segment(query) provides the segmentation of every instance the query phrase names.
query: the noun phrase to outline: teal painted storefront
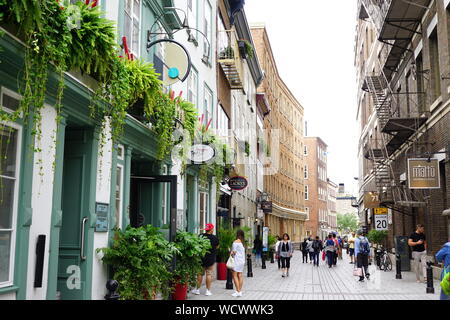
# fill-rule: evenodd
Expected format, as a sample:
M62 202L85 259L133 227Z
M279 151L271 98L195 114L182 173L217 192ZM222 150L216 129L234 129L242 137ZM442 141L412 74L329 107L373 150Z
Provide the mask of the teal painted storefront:
M58 299L58 290L62 299L92 299L95 227L96 221L95 205L97 201L96 184L98 177L98 166L100 127L89 117L90 90L80 80L70 75L66 75L62 114L58 130L55 137L55 158L46 160L54 162L52 200L52 204L46 246L48 267L44 269L47 277L46 290L41 299ZM108 227L108 243L111 244L115 227L124 228L130 224L130 211L133 207L132 199L133 177L142 176L165 175L171 171L171 161L156 162L157 137L143 124L129 116L126 120L123 136L112 151L110 176L111 184L109 198ZM33 287L33 283L28 281L30 267L28 255L36 249L30 243L30 227L40 211L32 207L32 194L34 153L30 147L34 138L31 126L33 115L29 115L29 121L19 121L18 125L22 126L21 138L23 147L20 157L20 178L15 245L13 281L12 285L0 288L0 295L16 292L16 299L27 299L27 291ZM24 45L6 33L0 40L0 85L18 93L18 79L23 67ZM184 215L187 219L186 230L192 232L197 231L199 227L199 191L208 193L208 214L211 215L214 206L211 194L212 183L210 179L207 189L202 190L198 180L198 171L194 168L190 168L185 177L181 192L187 196L183 205ZM171 221L164 216L162 200L170 203L170 195L167 191L167 185L160 184L153 186L143 185L141 199L139 205L146 222L161 228ZM141 32L141 58L151 62L153 52L147 53L145 47L147 32L163 11L164 6L174 7L173 1L165 0L157 1L143 0L141 6L142 21ZM68 290L65 286L71 274L66 271L71 264L81 266L81 288ZM49 106L54 105L57 80L56 75L51 71L48 86L48 94L45 101ZM176 14L170 13L161 19L163 27L170 32L172 27L182 23ZM120 197L117 197L116 182L119 173L121 178ZM118 40L123 29L123 18L118 19ZM120 216L117 222L115 202L120 203ZM69 213L72 207L79 206L75 213ZM119 12L123 12L123 1L120 1ZM77 177L81 179L78 183L69 184ZM79 198L71 199L70 195L75 193ZM102 0L102 9L107 5ZM152 199L147 204L143 199ZM80 234L84 234L83 242Z

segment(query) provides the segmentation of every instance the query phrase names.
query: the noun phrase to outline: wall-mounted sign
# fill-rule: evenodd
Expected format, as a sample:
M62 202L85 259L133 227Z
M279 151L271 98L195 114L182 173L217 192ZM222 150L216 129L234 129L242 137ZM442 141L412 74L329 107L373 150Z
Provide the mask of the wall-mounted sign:
M439 163L438 159L429 159L408 159L408 183L410 189L440 189L440 182Z
M388 213L388 208L374 208L374 214L377 215L387 215Z
M377 192L365 192L364 194L364 198L363 200L365 209L366 208L377 208L380 206L379 195Z
M263 227L263 240L262 238L263 246L263 251L268 251L268 244L269 228L267 227Z
M264 213L268 213L272 212L272 202L270 201L262 201L261 205L261 209L262 209Z
M96 203L95 209L97 220L96 218L95 232L107 232L108 230L108 218L109 204L103 203Z
M230 178L228 181L228 186L233 190L241 190L245 189L248 185L248 182L246 178L241 176L237 176Z
M188 159L189 159L195 163L204 163L209 161L214 158L215 154L215 150L211 146L202 144L194 144L190 149L190 150L187 155Z

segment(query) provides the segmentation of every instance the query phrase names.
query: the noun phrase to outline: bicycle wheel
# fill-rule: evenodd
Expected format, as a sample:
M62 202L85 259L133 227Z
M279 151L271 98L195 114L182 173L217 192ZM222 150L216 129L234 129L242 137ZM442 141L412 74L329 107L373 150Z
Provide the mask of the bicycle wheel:
M389 256L390 255L386 255L385 270L385 271L390 270L388 271L392 271L393 267L392 262Z
M380 270L382 271L386 271L386 256L384 255L382 255L380 259Z

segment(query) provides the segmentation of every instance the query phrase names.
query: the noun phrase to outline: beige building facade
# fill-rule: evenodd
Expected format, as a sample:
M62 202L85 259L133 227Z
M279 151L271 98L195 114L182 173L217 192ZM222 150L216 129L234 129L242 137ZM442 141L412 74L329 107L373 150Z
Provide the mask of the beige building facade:
M265 214L265 226L269 227L272 234L277 235L288 233L294 242L299 242L305 234L304 223L307 216L304 210L304 188L303 177L304 161L302 152L303 148L303 125L304 109L280 77L265 26L261 25L252 25L251 29L258 57L266 78L258 88L258 93L267 101L271 111L264 119L265 139L267 146L267 154L270 159L265 165L264 189L269 195L269 199L272 203L272 212Z

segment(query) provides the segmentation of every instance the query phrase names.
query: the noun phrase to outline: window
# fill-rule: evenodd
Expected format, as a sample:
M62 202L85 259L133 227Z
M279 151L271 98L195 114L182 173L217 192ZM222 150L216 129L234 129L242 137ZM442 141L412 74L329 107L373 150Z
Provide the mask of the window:
M305 196L305 200L309 200L309 196L308 187L306 184L304 187L305 193L304 191Z
M189 0L187 1L188 9L188 19L190 26L194 28L198 28L197 14L198 8L197 10L198 3L197 5L198 0ZM198 33L194 31L192 34L193 37L198 38L197 34Z
M199 207L200 213L199 211L200 217L200 224L201 228L204 228L206 223L209 223L209 221L207 221L208 217L208 197L209 197L208 193L204 192L200 192L199 195Z
M196 70L192 69L188 78L188 85L187 83L188 89L188 99L196 108L198 105L197 99L198 85L198 76Z
M439 50L438 45L437 28L431 33L429 38L430 58L431 79L432 87L433 92L432 101L436 100L441 94L441 80L439 60Z
M210 48L210 44L212 44L212 9L211 5L209 1L205 0L204 11L204 22L203 31L206 36L206 38L203 37L204 41L203 48L203 54L207 56L208 56L208 62L212 61L211 60L212 54L212 49ZM208 43L209 40L209 45Z
M0 151L2 156L0 159L0 166L2 169L0 173L0 185L2 186L0 190L0 287L11 285L13 282L14 258L15 244L16 221L18 206L18 189L20 149L20 145L21 127L14 125L1 122L0 137ZM9 99L2 99L4 101Z
M228 117L222 106L219 103L218 110L218 116L217 114L218 120L218 135L222 137L227 137L228 135L229 118Z
M308 152L307 147L308 146L304 145L304 155L308 155Z
M127 39L127 43L131 52L134 56L139 57L140 46L139 36L140 38L140 8L141 0L126 0L125 3L124 26L124 35Z
M205 119L203 123L208 124L211 119L211 121L210 128L214 128L215 124L213 120L213 95L211 90L205 84L204 89L204 101L203 112Z
M116 184L115 205L115 213L116 223L115 227L117 228L121 228L122 223L122 217L123 191L122 193L123 187L123 166L119 164L118 163L116 170Z

